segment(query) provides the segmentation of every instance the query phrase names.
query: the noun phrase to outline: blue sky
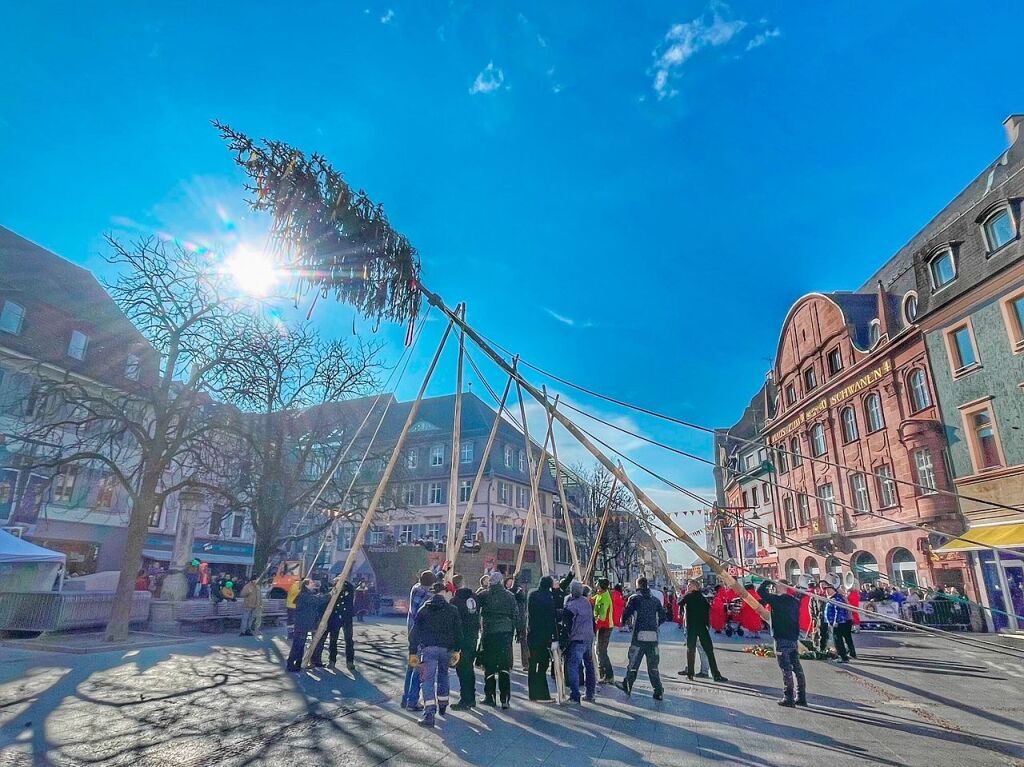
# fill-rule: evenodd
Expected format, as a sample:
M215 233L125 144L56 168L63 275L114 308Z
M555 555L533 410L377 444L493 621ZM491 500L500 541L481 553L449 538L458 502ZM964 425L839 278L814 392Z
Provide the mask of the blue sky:
M103 232L159 232L225 249L241 238L259 241L261 223L245 215L240 176L208 122L213 118L326 155L354 184L369 190L423 254L425 281L452 303L466 299L472 324L530 360L588 386L714 427L734 423L771 364L782 319L795 298L811 290L854 289L1006 146L1000 121L1024 105L1015 46L1002 39L1024 16L1019 4L911 2L412 3L305 3L281 12L279 4L0 3L0 27L6 30L0 77L0 224L101 272ZM625 441L630 453L687 486L709 493L709 468ZM589 403L633 429L710 456L707 437ZM442 326L431 322L400 395L410 396ZM314 318L331 334L351 333L352 317L344 308L321 304ZM455 365L447 364L430 391L451 391ZM657 495L671 511L695 505L667 491ZM397 355L402 330L384 327L379 331ZM581 457L565 444L562 459Z

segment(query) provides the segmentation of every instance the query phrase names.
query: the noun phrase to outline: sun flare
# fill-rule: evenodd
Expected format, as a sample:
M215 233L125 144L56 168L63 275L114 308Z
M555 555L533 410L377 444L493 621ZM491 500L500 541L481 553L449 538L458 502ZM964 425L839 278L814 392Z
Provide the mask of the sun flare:
M240 246L227 257L224 263L225 269L235 283L239 290L254 296L267 296L279 281L279 273L270 257L263 252Z

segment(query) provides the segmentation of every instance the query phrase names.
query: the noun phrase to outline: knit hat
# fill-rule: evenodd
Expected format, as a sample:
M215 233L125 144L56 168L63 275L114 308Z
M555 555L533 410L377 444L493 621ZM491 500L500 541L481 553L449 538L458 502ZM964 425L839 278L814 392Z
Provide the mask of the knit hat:
M577 580L573 580L570 585L570 593L573 598L578 598L583 594L584 588L583 584Z

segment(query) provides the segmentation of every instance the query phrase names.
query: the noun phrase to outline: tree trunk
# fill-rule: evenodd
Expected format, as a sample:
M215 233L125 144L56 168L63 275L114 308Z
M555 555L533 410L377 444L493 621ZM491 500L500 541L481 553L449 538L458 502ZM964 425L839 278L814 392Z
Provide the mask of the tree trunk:
M138 503L133 505L128 525L122 565L109 621L106 628L105 642L122 642L127 639L136 578L141 565L143 548L148 531L150 515L155 507L155 493L156 481L149 477L145 477L138 496Z

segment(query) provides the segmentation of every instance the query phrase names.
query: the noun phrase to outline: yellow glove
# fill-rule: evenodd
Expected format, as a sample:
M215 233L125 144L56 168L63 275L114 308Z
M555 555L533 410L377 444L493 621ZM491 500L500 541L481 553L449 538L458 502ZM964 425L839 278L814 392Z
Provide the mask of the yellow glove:
M408 663L410 667L414 668L419 666L420 662L420 657L416 654L410 654Z
M452 667L456 667L461 660L462 655L460 651L455 651L451 656L449 666Z

